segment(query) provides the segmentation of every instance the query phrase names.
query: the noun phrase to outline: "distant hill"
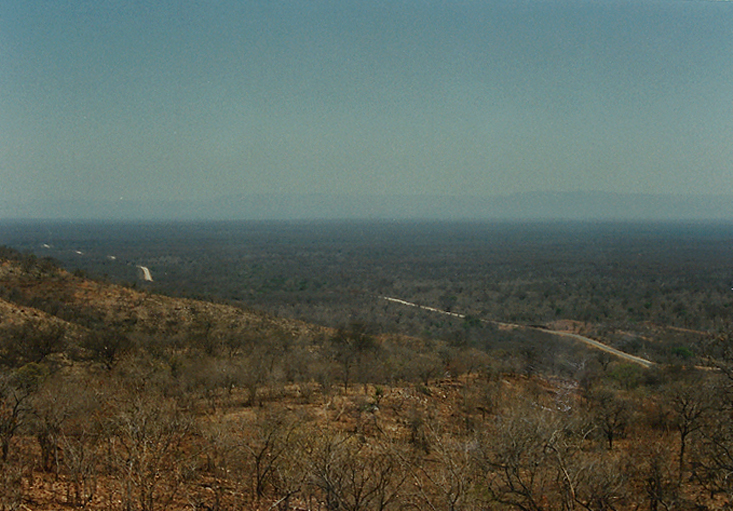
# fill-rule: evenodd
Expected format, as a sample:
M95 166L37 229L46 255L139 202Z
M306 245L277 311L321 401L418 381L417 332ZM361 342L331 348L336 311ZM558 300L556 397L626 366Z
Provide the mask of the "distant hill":
M733 197L721 195L688 195L632 194L597 192L530 192L486 197L430 195L238 194L199 201L121 201L33 203L0 204L0 219L176 220L235 220L340 219L398 219L455 220L648 220L733 221Z

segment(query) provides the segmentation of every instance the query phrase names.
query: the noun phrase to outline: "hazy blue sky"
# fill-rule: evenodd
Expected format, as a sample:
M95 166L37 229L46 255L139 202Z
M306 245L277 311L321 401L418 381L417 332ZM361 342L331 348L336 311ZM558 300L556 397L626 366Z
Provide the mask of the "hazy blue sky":
M0 201L202 199L235 193L394 193L486 196L524 191L598 190L615 192L733 194L733 2L660 0L304 1L67 1L5 0L0 3Z

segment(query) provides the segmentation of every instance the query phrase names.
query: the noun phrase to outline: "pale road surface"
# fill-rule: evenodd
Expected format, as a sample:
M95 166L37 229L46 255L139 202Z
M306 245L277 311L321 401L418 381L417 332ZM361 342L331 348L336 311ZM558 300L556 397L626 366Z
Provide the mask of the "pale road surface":
M153 281L152 276L150 271L147 267L141 266L136 266L143 271L143 280L148 282L152 282Z
M626 353L604 344L598 341L578 334L567 332L516 324L480 319L482 322L510 328L522 328L535 330L580 341L591 347L607 352L627 361L635 363L647 368L655 365L652 361ZM417 308L428 311L465 319L466 315L462 314L441 310L421 305L392 297L380 296L380 298L394 303Z

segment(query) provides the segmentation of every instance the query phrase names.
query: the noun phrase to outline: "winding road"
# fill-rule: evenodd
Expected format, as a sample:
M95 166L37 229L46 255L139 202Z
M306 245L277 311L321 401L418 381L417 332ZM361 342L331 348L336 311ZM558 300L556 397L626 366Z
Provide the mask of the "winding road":
M649 368L656 364L652 361L633 355L624 352L602 343L594 339L570 332L547 329L549 328L531 326L480 319L481 322L507 328L526 329L539 331L558 336L582 342L595 349L601 350L616 356L624 360ZM438 309L422 305L392 297L380 296L380 298L393 303L417 308L431 312L447 315L461 319L465 319L466 315Z
M141 271L142 269L143 276L143 280L147 282L152 282L153 280L150 270L147 267L143 266L137 266Z

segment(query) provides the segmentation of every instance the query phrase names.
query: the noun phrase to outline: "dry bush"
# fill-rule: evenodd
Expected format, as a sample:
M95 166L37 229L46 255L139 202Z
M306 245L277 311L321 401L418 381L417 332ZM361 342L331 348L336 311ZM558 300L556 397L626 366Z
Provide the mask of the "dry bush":
M151 511L157 507L164 507L178 497L183 480L187 475L185 469L188 459L196 456L185 443L193 429L193 417L183 409L179 408L172 399L147 391L145 393L133 394L118 402L108 426L108 450L112 471L120 486L120 497L126 509L146 511Z
M400 456L396 454L390 444L354 435L333 431L324 431L317 437L313 438L302 448L308 479L309 494L331 511L359 511L374 510L383 511L401 507L400 494L407 477Z

